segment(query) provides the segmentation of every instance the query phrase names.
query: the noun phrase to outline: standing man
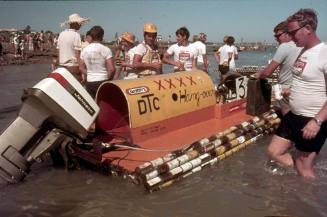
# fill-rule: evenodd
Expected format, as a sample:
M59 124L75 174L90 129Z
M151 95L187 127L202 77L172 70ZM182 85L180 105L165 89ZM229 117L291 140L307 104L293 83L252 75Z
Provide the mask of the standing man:
M310 9L301 9L287 19L288 25L288 33L298 47L303 47L300 53L292 67L292 85L290 89L290 105L291 111L286 114L283 118L281 124L275 134L280 137L281 145L286 146L290 146L293 141L296 149L295 158L295 166L300 175L309 178L315 178L315 174L313 170L313 163L317 155L325 142L327 135L327 98L326 94L327 86L327 45L322 42L316 34L317 22L317 16L314 10ZM289 162L291 162L291 156L289 155Z
M162 65L158 48L156 41L157 35L157 27L152 23L146 23L143 27L144 37L144 41L135 47L134 54L133 63L133 67L138 75L138 77L150 76L151 75L162 74Z
M59 51L59 61L58 65L65 68L69 71L75 76L77 80L82 81L82 76L79 70L80 55L82 44L80 35L77 31L81 28L82 24L83 24L89 21L89 19L81 17L79 14L73 13L75 14L70 15L67 21L66 21L61 25L69 25L69 28L60 33L57 44L57 48Z
M191 45L188 41L190 34L187 28L185 27L180 27L176 32L176 39L177 43L170 46L165 53L163 58L163 62L172 65L174 65L174 70L175 72L180 71L189 71L194 70L198 67L196 66L197 56L197 50L195 46ZM170 56L171 56L174 55L174 60L170 60Z
M282 99L277 101L276 105L281 111L284 116L290 109L289 102L289 89L291 85L292 78L292 74L291 69L293 65L301 50L301 48L297 47L290 36L287 31L287 21L283 21L277 25L274 29L274 34L275 38L279 44L275 54L271 62L261 71L255 74L255 77L263 79L269 76L280 66L280 71L278 79L278 83L282 85L282 95L284 95ZM271 159L273 159L285 165L293 166L293 161L291 156L288 151L292 144L290 143L284 143L284 138L274 135L267 149L267 152Z
M231 48L232 55L231 60L229 64L229 70L235 73L236 71L236 65L235 60L239 59L238 58L238 51L236 46L234 45L235 39L233 36L229 36L227 39L227 43Z
M134 50L131 49L134 47L135 39L135 37L133 33L129 32L124 32L120 37L120 41L117 49L115 54L116 74L115 79L119 79L127 77L130 72L132 73L132 66L134 55ZM137 79L137 74L133 73L135 79L136 77Z
M102 44L103 40L104 32L103 28L100 26L94 26L88 31L90 39L89 40L90 44L82 50L81 55L80 64L79 68L82 73L82 83L86 82L85 85L86 89L94 99L96 96L97 90L102 83L109 80L112 80L115 74L114 58L111 50L107 47Z
M279 45L274 56L269 64L261 71L255 74L256 78L263 79L270 76L278 67L280 67L280 71L278 79L278 83L282 86L282 93L284 96L281 100L277 101L276 105L281 111L284 116L289 110L289 97L288 97L290 85L291 85L292 77L291 68L293 64L298 56L302 48L297 47L293 41L291 37L287 32L287 21L283 21L278 24L274 29L274 36Z
M223 40L224 44L224 45L219 48L217 52L214 53L214 56L218 64L218 68L220 72L220 82L222 83L225 79L227 76L228 71L229 73L230 67L230 63L232 59L233 55L233 51L234 52L232 48L228 43L229 36L225 36Z
M205 43L207 39L207 35L204 33L199 33L197 37L194 37L194 40L192 45L196 48L198 53L197 58L197 67L208 73L208 68L209 64L206 51L206 45Z

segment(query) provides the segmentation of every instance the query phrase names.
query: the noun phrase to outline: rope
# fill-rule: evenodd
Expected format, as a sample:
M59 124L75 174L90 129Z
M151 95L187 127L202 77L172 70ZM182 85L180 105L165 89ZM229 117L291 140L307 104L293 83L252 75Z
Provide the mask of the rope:
M116 144L102 143L103 146L107 148L112 147L125 148L134 150L138 151L155 152L173 152L179 150L183 151L191 147L192 145L193 144L185 146L181 149L151 149L147 148L137 147L137 145L133 146L120 144Z

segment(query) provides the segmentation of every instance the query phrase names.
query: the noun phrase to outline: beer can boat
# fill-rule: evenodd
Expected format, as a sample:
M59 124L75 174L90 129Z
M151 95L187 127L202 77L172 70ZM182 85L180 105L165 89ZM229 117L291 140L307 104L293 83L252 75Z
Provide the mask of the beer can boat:
M225 83L216 88L207 73L200 71L183 72L160 75L131 80L118 80L102 83L94 100L66 69L60 67L24 93L22 107L18 116L0 136L0 176L10 183L20 182L28 173L31 165L50 152L56 161L63 161L69 166L83 163L106 173L129 177L134 183L143 184L148 191L158 190L201 170L205 167L213 164L248 146L262 136L273 132L280 120L270 106L269 88L258 90L264 86L258 81L242 76Z

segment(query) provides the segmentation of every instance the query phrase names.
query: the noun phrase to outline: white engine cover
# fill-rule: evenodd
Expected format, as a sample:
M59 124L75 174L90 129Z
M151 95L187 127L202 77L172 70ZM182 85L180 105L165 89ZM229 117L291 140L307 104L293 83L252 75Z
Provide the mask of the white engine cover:
M49 74L47 78L43 79L32 88L39 90L45 94L61 107L61 111L57 109L51 112L60 117L63 111L67 113L77 122L75 123L67 123L72 127L79 125L75 131L81 127L85 130L87 130L95 120L99 112L99 108L94 100L88 93L85 89L66 68L58 68ZM51 110L51 105L47 105L48 106ZM44 100L43 103L48 104Z

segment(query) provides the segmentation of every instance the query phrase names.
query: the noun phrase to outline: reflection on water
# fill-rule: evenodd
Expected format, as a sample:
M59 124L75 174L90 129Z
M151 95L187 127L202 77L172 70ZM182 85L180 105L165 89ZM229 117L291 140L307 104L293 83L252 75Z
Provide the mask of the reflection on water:
M0 210L1 216L55 216L80 216L85 217L106 216L163 216L187 217L204 216L230 216L253 217L276 216L294 216L298 217L315 216L327 216L327 151L326 147L323 148L315 166L318 178L315 182L302 179L292 169L280 174L271 172L267 166L267 160L265 149L270 138L266 137L242 151L215 165L185 179L164 190L150 194L145 192L141 186L136 186L129 181L118 177L105 176L94 171L84 170L67 172L63 169L52 168L50 160L33 165L31 172L22 183L12 185L0 184ZM0 129L3 130L10 121L15 118L19 108L21 92L23 88L30 87L47 74L49 70L47 65L34 65L30 66L13 66L5 67L1 73L0 98Z

